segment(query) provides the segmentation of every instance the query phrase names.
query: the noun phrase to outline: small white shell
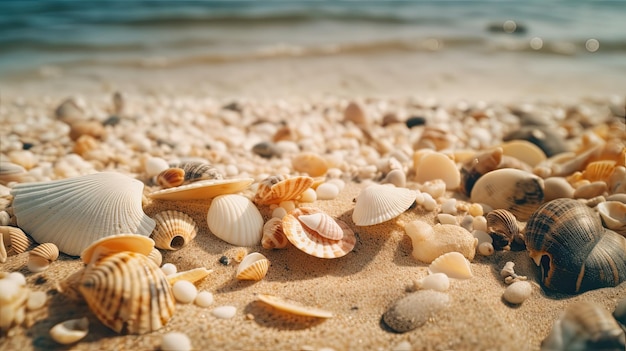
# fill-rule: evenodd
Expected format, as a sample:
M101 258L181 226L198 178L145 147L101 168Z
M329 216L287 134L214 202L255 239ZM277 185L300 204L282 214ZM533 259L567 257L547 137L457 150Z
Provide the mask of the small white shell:
M263 255L257 252L253 252L245 256L239 265L236 274L236 278L240 280L249 280L258 281L264 278L269 268L269 260Z
M297 217L297 219L310 229L311 229L318 233L319 235L331 240L341 240L344 234L343 230L335 220L327 214L323 212L316 212L318 213L306 214L302 214Z
M228 319L233 318L236 314L237 310L235 306L220 306L215 308L211 311L212 315L218 318L223 319Z
M520 304L530 297L532 293L532 286L529 282L525 281L516 281L507 287L504 292L502 298L507 302L511 304Z
M429 265L428 270L431 273L445 273L448 277L458 279L470 279L473 275L469 261L461 254L457 252L450 252L440 256Z
M258 300L267 304L279 310L293 314L302 316L322 318L329 318L333 317L333 313L325 310L313 307L308 306L304 306L294 301L280 297L266 294L257 294L256 296Z
M187 335L183 333L177 332L170 332L162 335L160 350L163 351L191 351L192 349L191 341Z
M195 301L194 302L195 304L201 307L207 307L213 304L214 302L214 297L212 293L208 291L200 291L196 297Z
M618 201L606 201L598 204L596 208L601 217L603 223L605 227L615 231L623 235L626 235L626 204Z
M443 273L434 273L427 276L419 280L415 284L417 288L421 289L425 289L438 291L443 292L448 290L450 285L450 281L448 276Z
M229 194L231 195L220 195L213 199L207 215L207 221L210 231L219 238L230 244L238 246L251 246L259 244L262 237L263 223L263 219L257 207L246 197L239 195Z
M189 281L185 280L177 280L172 286L172 292L176 301L180 303L187 304L193 302L196 298L198 293L197 289L193 283Z
M280 218L270 218L265 224L263 228L263 234L261 242L263 248L268 249L279 249L286 248L289 243L289 241L285 235L282 228L282 220L283 216Z
M84 318L68 320L60 323L54 326L49 332L52 339L58 343L66 345L77 342L86 336L88 332L89 321L88 321L87 317L82 317Z
M188 200L209 199L220 195L237 193L247 188L255 180L252 178L244 178L240 179L213 179L197 181L189 184L181 185L176 187L159 190L151 193L148 196L154 199L165 200Z
M196 237L197 233L197 227L194 220L186 214L178 211L169 210L158 213L154 218L156 225L151 237L154 241L156 247L160 249L177 250L183 247Z
M352 216L353 222L359 226L367 226L382 223L396 217L408 209L415 201L417 195L415 191L404 188L399 188L389 184L387 185L373 184L361 190L357 197L355 207Z
M51 262L55 261L59 255L59 249L52 243L44 243L34 248L29 254L29 260L27 266L30 271L34 273L40 272L48 268Z
M18 226L40 243L49 242L56 244L60 251L70 255L77 256L89 245L100 238L119 233L134 233L149 236L156 223L142 211L142 201L143 183L137 180L121 174L112 172L103 172L58 181L18 184L10 191L14 197L13 205Z
M437 179L441 179L445 182L447 191L458 188L461 180L459 171L454 161L444 154L437 152L433 152L421 156L415 166L415 181L419 183L423 183Z

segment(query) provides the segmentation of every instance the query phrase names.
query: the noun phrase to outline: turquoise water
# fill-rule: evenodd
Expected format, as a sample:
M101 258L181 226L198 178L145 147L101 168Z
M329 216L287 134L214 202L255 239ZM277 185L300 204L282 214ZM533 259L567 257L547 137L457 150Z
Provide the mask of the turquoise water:
M0 79L27 77L48 67L64 69L91 68L178 67L188 65L214 65L220 63L303 56L370 55L387 52L419 52L452 51L508 57L512 53L529 56L552 56L564 62L579 61L595 62L621 73L626 71L626 1L376 1L288 1L241 2L237 1L93 1L51 0L47 1L1 1L0 7Z

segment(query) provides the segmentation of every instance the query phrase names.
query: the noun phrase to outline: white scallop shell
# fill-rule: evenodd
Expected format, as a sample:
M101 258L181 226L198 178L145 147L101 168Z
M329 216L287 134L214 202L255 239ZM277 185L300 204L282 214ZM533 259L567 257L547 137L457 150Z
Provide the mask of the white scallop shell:
M304 306L298 303L281 297L265 294L257 294L257 299L279 310L293 314L302 316L322 318L329 318L333 317L332 312L317 308L314 307Z
M460 279L470 279L473 275L469 262L461 253L455 252L449 252L442 255L436 259L429 265L428 270L431 274L438 273L445 273L449 278Z
M148 196L154 199L165 200L186 200L209 199L220 195L236 193L245 189L255 180L252 178L242 178L240 179L213 179L197 181L192 183L170 188L160 190L150 193Z
M357 197L355 207L352 216L353 222L359 226L367 226L382 223L396 217L408 209L415 201L417 195L415 191L405 188L399 188L389 184L387 185L373 184L361 190Z
M148 236L152 231L156 223L142 211L143 183L120 173L103 172L57 181L17 184L10 193L14 196L13 206L18 225L35 240L40 243L49 242L56 244L61 252L74 256L78 255L93 242L103 237L120 233L134 233Z
M208 226L211 232L219 238L230 244L238 246L251 246L259 244L262 237L263 219L257 207L246 197L239 195L230 194L228 195L221 195L214 198L208 210L207 219Z
M269 260L263 255L257 252L253 252L245 256L239 265L236 274L236 278L240 280L251 280L258 281L264 278L269 268Z

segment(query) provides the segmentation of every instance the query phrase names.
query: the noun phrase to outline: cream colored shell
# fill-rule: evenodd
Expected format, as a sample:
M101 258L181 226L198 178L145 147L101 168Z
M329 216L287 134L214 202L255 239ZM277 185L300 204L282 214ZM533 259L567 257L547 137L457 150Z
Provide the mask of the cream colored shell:
M373 184L361 190L357 197L355 207L352 216L353 222L359 226L367 226L382 223L396 217L408 209L415 201L417 195L415 191L409 189L396 187L390 184L385 185Z
M51 262L56 261L59 255L59 250L55 244L51 243L43 243L34 248L29 254L29 260L27 266L30 271L35 273L40 272L48 268Z
M282 220L282 228L285 235L290 242L296 247L302 251L310 255L321 258L336 258L344 256L353 249L356 243L356 238L353 232L344 221L335 220L338 225L343 229L343 237L339 240L330 240L314 230L304 226L298 218L299 216L321 212L319 209L308 207L301 208L297 208L289 212Z
M79 319L73 319L62 322L55 325L49 332L52 339L58 343L65 345L74 343L80 340L85 337L88 333L88 329L89 323L87 316Z
M158 190L148 194L149 197L160 200L170 200L174 201L210 199L220 195L237 193L247 188L255 180L252 178L243 178L239 179L216 179L202 180L170 188Z
M12 254L19 254L26 251L31 244L31 240L27 236L20 228L8 226L0 226L0 263L6 262L8 256Z
M103 172L68 179L46 182L17 184L10 193L14 196L13 206L18 225L37 242L50 242L56 244L60 251L69 255L77 256L89 245L100 238L121 233L134 233L149 236L156 223L142 211L142 203L143 183L120 173Z
M82 252L81 259L85 264L91 264L97 262L100 258L120 252L128 251L142 254L148 257L154 248L154 241L147 237L141 235L131 234L119 234L103 238L93 243Z
M428 270L431 274L438 273L445 273L449 278L460 279L468 279L474 276L473 275L469 261L461 254L457 252L449 252L442 255L436 259L429 265Z
M470 260L474 258L478 243L478 239L465 229L457 225L443 224L437 224L433 226L421 220L415 220L405 225L405 229L407 235L411 238L413 250L412 255L416 260L427 263L431 263L437 258L444 254L451 252L456 252Z
M423 155L415 165L415 181L419 183L423 183L437 179L441 179L445 182L447 190L452 190L459 187L461 180L460 172L453 160L444 154L438 152L434 152Z
M596 206L596 208L602 220L602 222L605 227L617 232L623 236L626 236L626 204L618 201L607 201L601 203Z
M229 194L231 195L221 195L213 199L208 211L207 218L208 227L214 235L230 244L238 246L251 246L259 244L262 237L263 219L257 207L246 197L239 195Z
M503 155L511 156L527 164L532 167L547 159L546 154L539 147L532 143L528 141L524 140L514 140L505 143L501 145Z
M289 299L267 294L257 294L256 296L258 300L279 310L285 312L297 315L309 317L326 318L333 318L333 313L316 307L304 306L297 302L293 301Z
M257 252L253 252L245 256L237 268L236 277L239 280L249 280L258 281L264 278L268 271L270 263L268 259L263 255Z
M154 241L157 248L171 250L177 250L183 247L196 237L197 233L197 228L196 224L192 218L186 214L178 211L168 210L156 214L154 218L156 225L151 237Z
M332 217L327 214L323 212L317 212L310 214L300 214L297 218L303 225L319 234L321 236L331 240L341 240L343 237L343 229Z
M269 177L259 183L257 191L253 200L256 203L261 205L278 204L284 201L295 200L306 190L312 186L314 181L313 178L306 176L299 176L291 177L283 175L278 175Z

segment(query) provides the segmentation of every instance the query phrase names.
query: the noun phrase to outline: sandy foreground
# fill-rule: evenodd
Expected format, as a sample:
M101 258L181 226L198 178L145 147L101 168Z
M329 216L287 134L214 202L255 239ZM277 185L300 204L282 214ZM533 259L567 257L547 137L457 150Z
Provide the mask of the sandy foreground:
M144 200L144 210L150 217L163 210L173 209L188 213L198 224L199 233L191 243L178 251L163 251L163 262L174 263L180 271L204 266L214 272L197 285L199 289L213 292L216 301L210 308L177 304L175 314L165 327L149 334L121 336L104 327L84 304L76 303L56 291L56 284L81 267L79 260L63 255L44 272L33 274L26 267L28 253L11 256L0 270L23 272L29 288L48 292L49 301L45 309L34 314L31 327L17 327L0 339L0 350L94 349L101 350L159 350L162 334L173 331L185 332L197 350L384 350L405 349L420 350L537 350L561 312L569 305L581 301L594 301L612 311L619 300L626 298L626 284L570 295L546 292L538 284L538 269L525 252L497 252L491 256L476 256L471 265L473 279L452 281L449 291L451 304L418 329L402 334L391 332L381 324L381 316L392 303L406 294L413 281L427 275L427 265L411 258L411 239L404 233L404 224L416 219L436 224L436 212L416 206L394 219L378 225L359 227L352 222L353 200L368 183L380 181L381 170L368 171L367 166L387 157L394 149L384 153L362 135L354 125L342 122L342 112L349 100L334 98L321 101L274 101L270 103L241 100L239 112L220 108L230 101L137 95L129 97L118 127L107 127L107 136L95 138L98 152L85 152L80 162L67 157L75 150L76 142L69 139L67 125L55 119L53 112L60 99L31 100L27 99L2 100L2 157L9 155L15 139L33 143L34 164L30 168L42 167L31 180L57 179L105 170L114 170L134 176L146 183L145 194L156 188L144 171L143 164L149 155L172 159L188 156L204 158L230 172L230 177L251 176L257 181L274 172L295 174L286 152L282 158L264 159L249 151L255 143L271 138L281 119L297 130L295 139L302 148L325 155L346 181L346 187L333 200L316 200L312 205L349 224L358 237L354 251L341 258L328 260L312 257L292 247L282 250L265 250L260 245L246 249L263 253L272 262L267 276L259 282L242 282L235 279L237 248L218 239L208 229L206 219L210 201L170 201ZM409 129L402 123L390 128L381 127L383 114L393 111L401 121L415 114L424 114L428 125L449 126L448 133L457 136L449 147L454 150L480 149L499 144L503 135L520 124L507 106L483 103L451 105L441 109L431 101L380 99L360 99L367 109L376 139L386 141L405 154L420 136L421 128ZM330 311L335 315L328 320L290 316L280 313L255 300L255 293L274 294ZM515 271L533 281L533 294L522 304L514 307L501 300L505 285L499 272L507 261L515 262ZM50 328L63 320L88 316L90 323L90 333L77 344L63 348L47 335ZM111 114L110 95L84 99L85 116L104 122ZM580 101L591 121L606 116L609 104L620 106L618 99ZM567 107L562 105L537 105L533 111L562 123ZM472 137L461 133L472 123L491 133L489 141L471 143ZM238 311L233 319L218 319L210 313L212 307L234 305ZM411 154L406 160L409 181L407 187L415 189L420 185L413 181ZM471 109L487 111L484 123L468 115ZM579 146L582 132L574 128L568 145ZM467 201L467 197L449 190L445 196ZM3 208L10 207L10 197L3 187ZM268 206L258 206L266 220L272 215ZM156 143L163 135L170 135L172 143ZM228 132L220 137L211 129L217 126ZM230 258L230 264L225 266L218 261L224 255ZM147 141L135 139L141 135L147 136ZM244 195L253 196L249 189Z

